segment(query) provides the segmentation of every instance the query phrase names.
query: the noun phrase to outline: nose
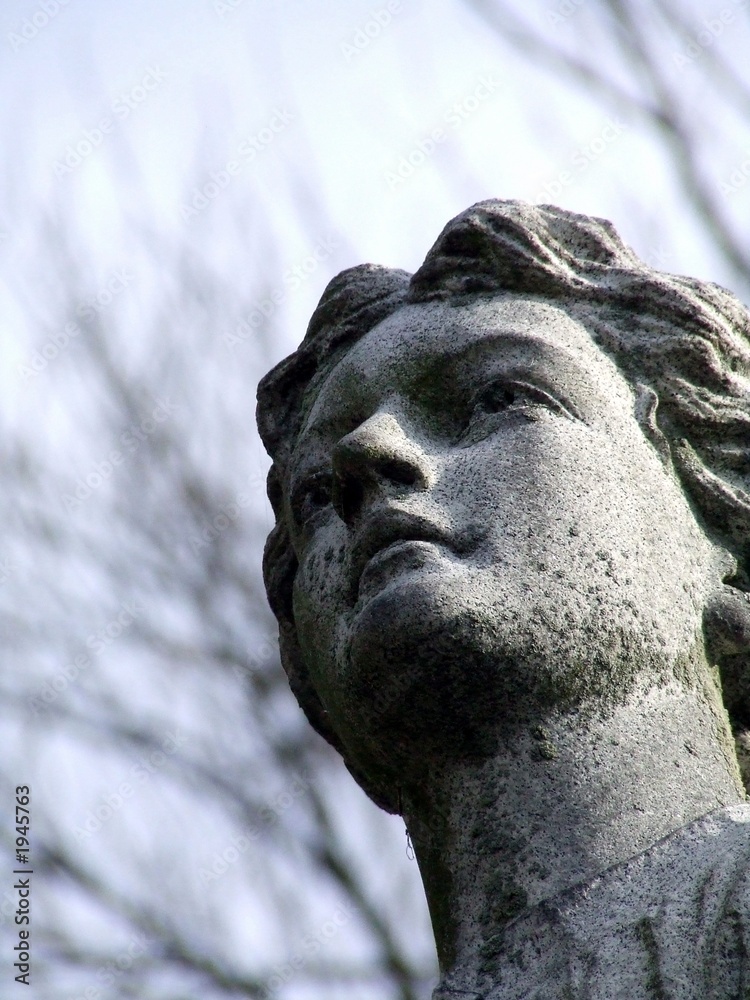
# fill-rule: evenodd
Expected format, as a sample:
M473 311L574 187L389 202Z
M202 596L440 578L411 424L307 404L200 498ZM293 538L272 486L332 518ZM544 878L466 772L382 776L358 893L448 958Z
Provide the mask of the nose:
M430 468L425 453L405 432L399 420L392 414L380 412L374 415L337 443L332 452L333 478L332 504L339 517L349 526L359 518L364 507L372 503L377 496L402 496L405 491L423 491L431 484Z

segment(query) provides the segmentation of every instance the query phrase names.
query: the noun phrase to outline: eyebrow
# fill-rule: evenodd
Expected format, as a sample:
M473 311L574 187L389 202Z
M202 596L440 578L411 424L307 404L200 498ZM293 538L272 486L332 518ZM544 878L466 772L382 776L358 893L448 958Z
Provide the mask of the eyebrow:
M462 342L441 352L439 356L427 359L420 364L420 371L412 381L417 382L423 379L429 368L431 377L436 370L455 374L455 370L474 356L486 352L487 348L500 344L509 345L516 348L519 354L526 353L526 358L506 358L509 369L521 376L529 376L539 379L540 373L533 368L533 360L552 362L557 370L563 369L581 379L587 388L596 391L588 369L572 350L561 344L554 344L534 333L523 333L519 331L495 331L488 329L486 334L468 342ZM297 438L290 467L298 469L300 447L304 442L306 448L318 435L324 435L331 424L335 423L339 413L323 421L307 423ZM566 392L566 401L575 417L588 425L590 421ZM548 379L542 379L550 390L558 393L562 390ZM359 373L352 371L346 373L347 380L358 377ZM345 363L349 352L340 361Z
M442 361L453 362L482 349L500 342L513 344L520 348L532 347L534 352L541 355L552 354L555 358L571 362L583 375L588 373L576 356L571 350L563 345L551 343L547 340L533 333L509 332L500 332L488 330L486 335L473 340L468 343L459 344L452 350L445 351L441 356Z
M544 383L554 393L561 393L567 387L554 384L555 380L544 377L544 372L538 370L536 362L554 366L552 371L574 376L586 388L595 392L596 388L588 368L576 354L564 345L554 344L532 333L498 332L488 331L487 335L444 351L439 358L430 361L431 374L436 369L457 375L462 365L485 353L491 347L499 342L512 348L509 357L498 357L498 361L510 375L529 376ZM590 422L576 405L569 392L564 392L574 416L586 423Z

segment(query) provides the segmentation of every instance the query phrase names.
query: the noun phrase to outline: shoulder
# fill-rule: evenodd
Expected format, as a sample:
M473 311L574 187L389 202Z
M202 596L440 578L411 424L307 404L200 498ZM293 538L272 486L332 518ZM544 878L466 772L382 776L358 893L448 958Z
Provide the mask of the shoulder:
M485 995L490 1000L615 1000L650 1000L655 996L678 997L682 1000L727 1000L742 995L743 986L750 978L750 802L718 810L670 834L643 853L602 873L597 879L544 902L508 926L495 941L492 985Z

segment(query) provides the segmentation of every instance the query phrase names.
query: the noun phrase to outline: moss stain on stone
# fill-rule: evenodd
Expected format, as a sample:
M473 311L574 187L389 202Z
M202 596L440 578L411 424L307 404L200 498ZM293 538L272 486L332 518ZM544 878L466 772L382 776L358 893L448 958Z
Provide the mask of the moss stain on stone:
M647 979L646 986L655 1000L669 1000L661 974L660 965L659 947L653 930L652 921L649 917L643 917L636 926L636 933L646 952L647 968Z
M554 760L560 755L557 747L551 739L551 735L547 729L543 725L538 725L532 728L532 735L535 741L535 745L534 750L536 758L542 760Z

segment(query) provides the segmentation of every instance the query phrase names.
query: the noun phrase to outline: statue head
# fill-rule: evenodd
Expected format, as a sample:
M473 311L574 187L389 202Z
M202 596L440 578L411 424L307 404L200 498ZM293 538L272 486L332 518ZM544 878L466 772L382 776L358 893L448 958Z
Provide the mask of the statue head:
M438 767L444 754L483 757L495 741L554 712L607 711L644 681L716 687L719 667L725 705L736 732L750 727L750 363L750 314L732 294L714 284L662 273L641 262L606 221L521 202L485 201L449 222L416 274L367 264L344 271L327 286L299 349L265 376L258 389L258 427L273 461L267 486L277 521L265 547L264 574L269 600L279 622L281 657L293 690L314 727L339 750L356 778L378 805L397 812L401 777L421 755L423 768Z

